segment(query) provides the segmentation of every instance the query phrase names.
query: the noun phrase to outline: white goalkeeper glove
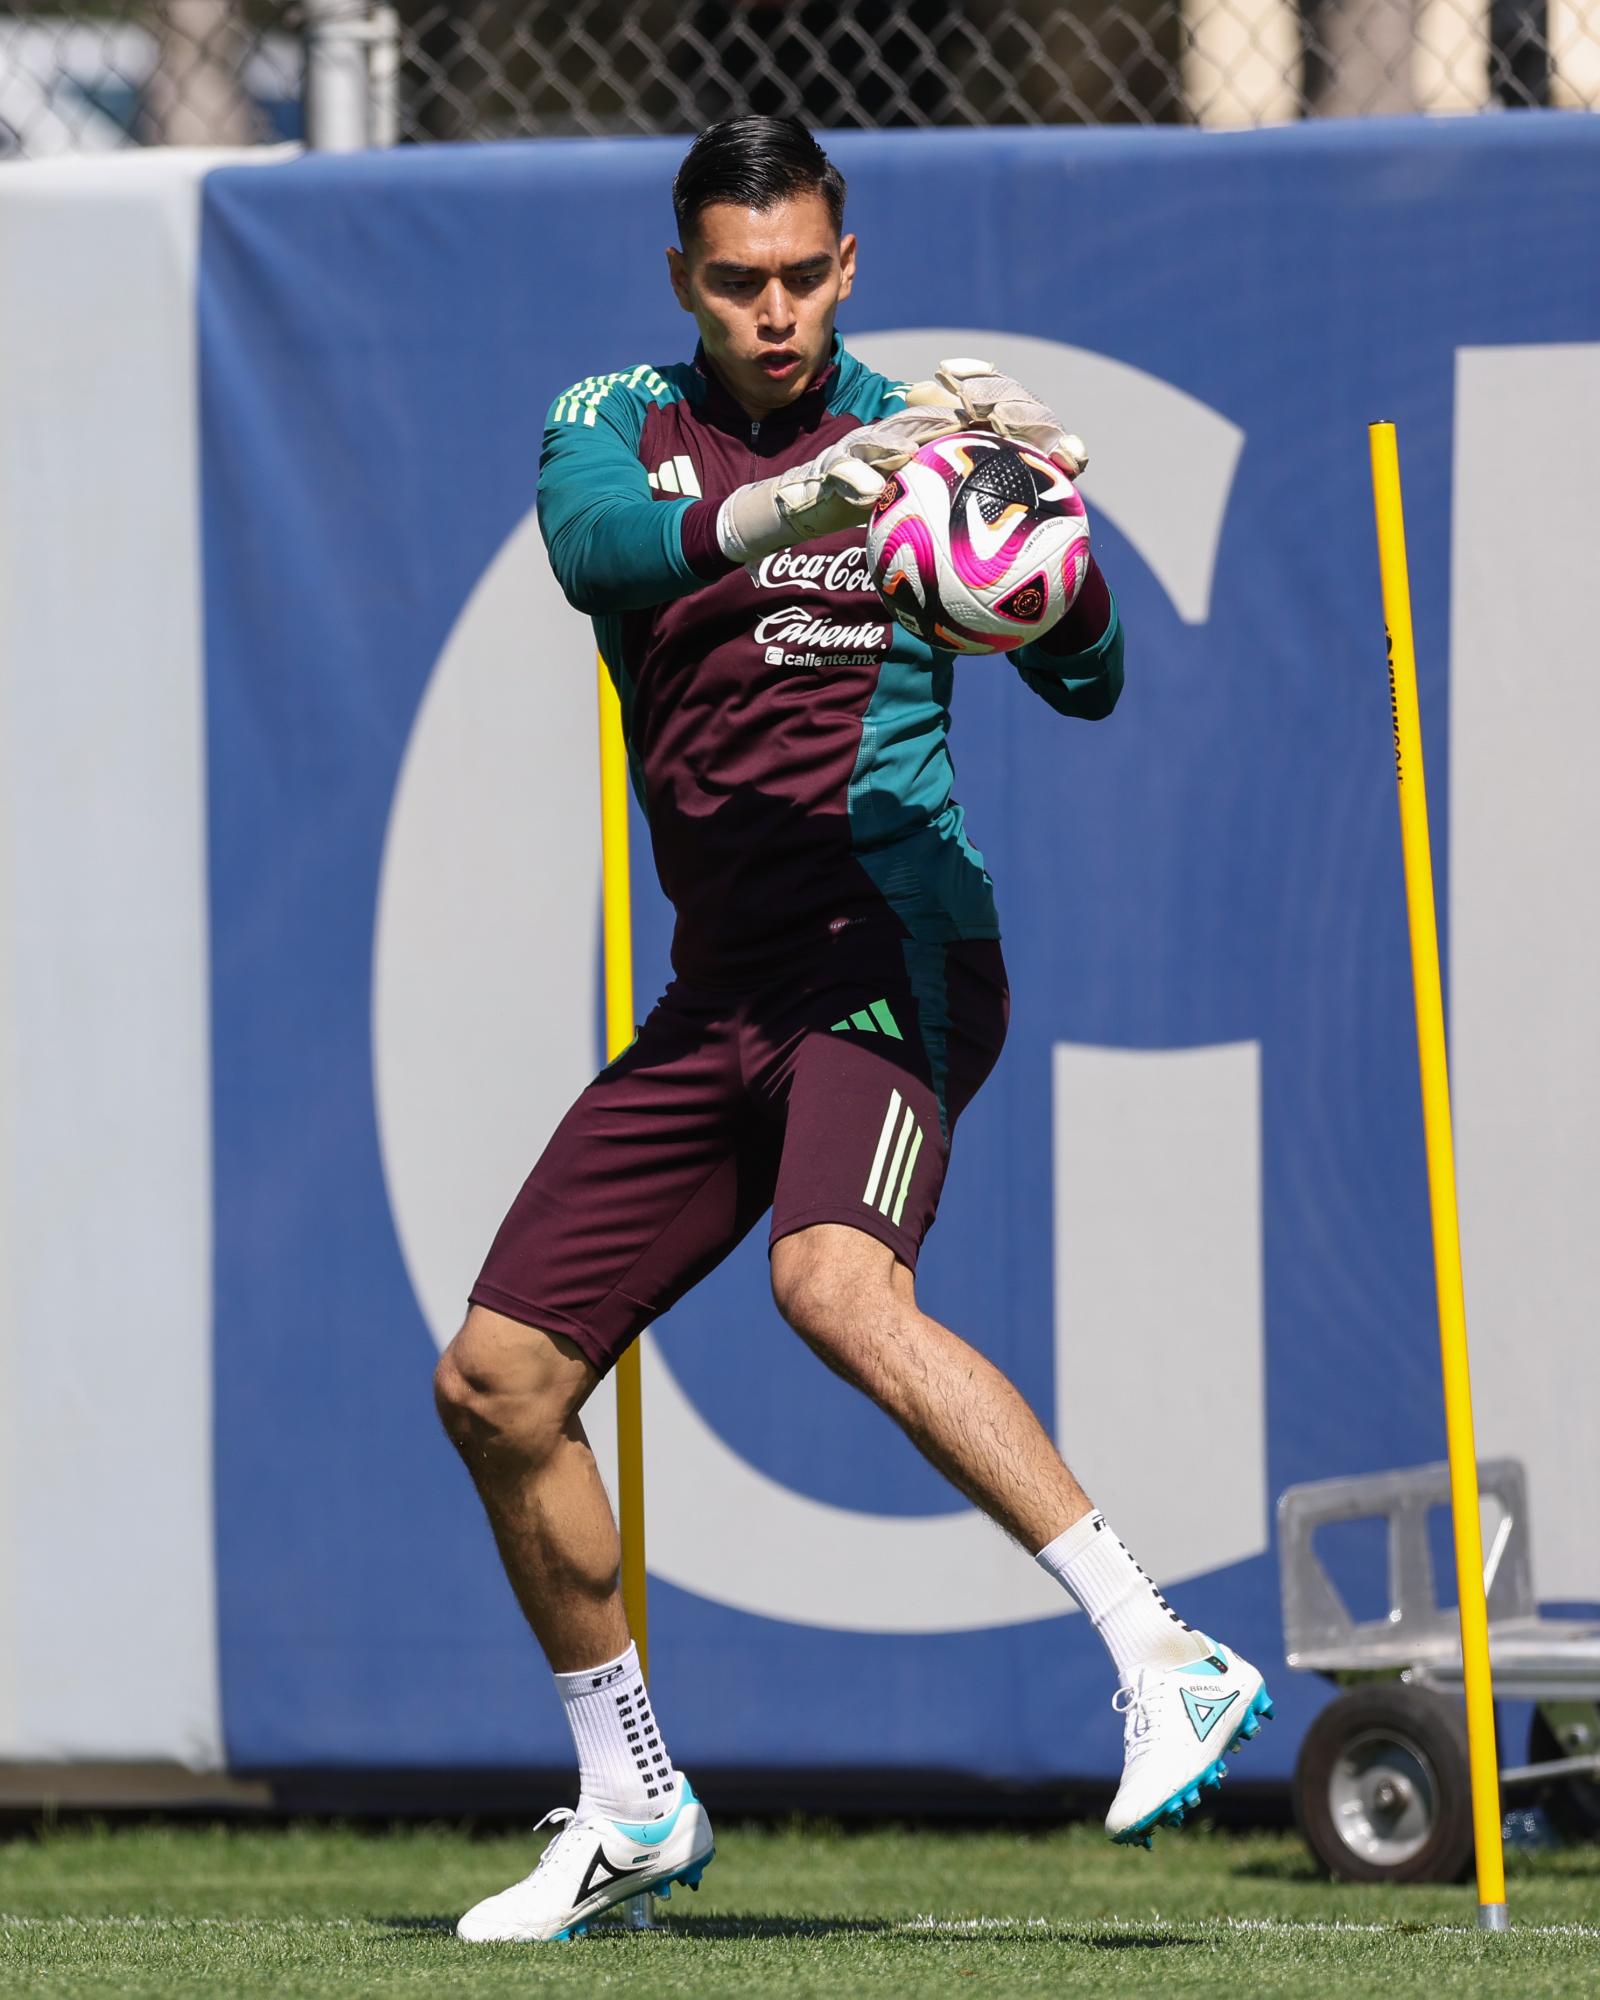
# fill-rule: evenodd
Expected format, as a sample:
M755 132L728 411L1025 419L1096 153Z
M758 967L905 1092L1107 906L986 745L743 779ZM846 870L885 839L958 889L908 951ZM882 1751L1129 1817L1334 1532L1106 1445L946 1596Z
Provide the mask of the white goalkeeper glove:
M907 409L856 430L806 463L737 488L723 503L717 517L717 539L725 557L747 565L780 549L864 525L891 474L901 469L925 443L963 427L961 416L951 404Z
M1088 463L1088 450L1079 436L1065 431L1053 413L1013 378L998 372L992 362L968 358L941 361L934 380L913 385L907 405L936 408L953 407L961 413L964 427L990 430L998 436L1035 447L1061 465L1070 478L1077 479Z

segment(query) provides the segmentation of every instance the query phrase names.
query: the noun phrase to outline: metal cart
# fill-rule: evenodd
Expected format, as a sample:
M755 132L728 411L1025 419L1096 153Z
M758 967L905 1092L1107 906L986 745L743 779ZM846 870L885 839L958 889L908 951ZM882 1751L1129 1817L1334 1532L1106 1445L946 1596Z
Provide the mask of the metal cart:
M1429 1515L1450 1503L1448 1467L1439 1465L1289 1487L1278 1502L1280 1570L1287 1664L1293 1669L1320 1672L1345 1690L1319 1714L1303 1741L1294 1780L1295 1815L1313 1852L1335 1876L1359 1881L1440 1881L1460 1879L1471 1863L1473 1839L1459 1631L1455 1606L1439 1602L1429 1534ZM1505 1458L1480 1465L1490 1645L1496 1696L1537 1703L1525 1762L1501 1770L1501 1787L1542 1803L1552 1822L1571 1835L1600 1835L1600 1623L1541 1617L1534 1592L1525 1473L1520 1462ZM1360 1623L1352 1616L1316 1546L1319 1529L1374 1517L1387 1523L1388 1616Z

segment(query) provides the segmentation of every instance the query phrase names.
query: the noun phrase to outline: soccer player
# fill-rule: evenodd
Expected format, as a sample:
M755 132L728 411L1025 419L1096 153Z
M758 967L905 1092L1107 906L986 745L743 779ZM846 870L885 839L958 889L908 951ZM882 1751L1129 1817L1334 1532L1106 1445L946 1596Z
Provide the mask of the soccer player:
M1114 1840L1147 1842L1158 1822L1177 1823L1272 1707L1254 1667L1180 1620L1093 1506L1016 1388L976 1350L919 1309L913 1279L960 1117L1001 1052L1009 1002L991 882L953 798L946 740L953 663L892 621L869 585L865 523L888 478L930 437L977 426L1030 443L1076 476L1085 450L1028 391L984 361L946 362L934 384L890 383L848 354L833 329L857 268L840 175L797 120L744 116L709 128L690 148L673 184L680 245L667 251L672 289L701 336L692 362L591 376L555 399L545 433L537 504L554 569L572 605L590 617L619 692L632 772L676 922L672 982L629 1047L580 1094L510 1207L435 1379L440 1413L482 1496L512 1588L553 1670L577 1748L580 1794L529 1877L467 1912L458 1933L475 1941L563 1939L621 1898L698 1878L712 1855L712 1825L658 1726L621 1607L618 1531L580 1420L585 1399L631 1341L706 1275L770 1209L770 1280L779 1312L826 1365L868 1394L941 1472L1069 1590L1110 1649L1125 1717L1125 1775L1106 1822ZM1112 595L1090 556L1071 607L1046 635L1011 655L1024 688L1063 717L1107 717L1123 685L1123 635Z

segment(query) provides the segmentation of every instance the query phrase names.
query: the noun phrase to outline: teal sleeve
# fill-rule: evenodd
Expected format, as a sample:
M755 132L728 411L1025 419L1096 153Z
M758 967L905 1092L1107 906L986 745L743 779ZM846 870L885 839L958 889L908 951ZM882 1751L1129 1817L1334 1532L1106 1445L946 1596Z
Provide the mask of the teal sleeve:
M648 607L688 593L707 581L690 566L684 552L682 522L694 501L656 499L637 454L644 414L638 403L614 392L597 403L576 404L570 393L556 400L544 433L537 501L538 518L555 574L570 604L591 616Z
M1112 713L1124 683L1124 646L1120 614L1113 597L1110 620L1100 639L1080 652L1064 654L1050 652L1047 640L1037 641L1009 655L1025 683L1060 714L1086 719L1101 719Z

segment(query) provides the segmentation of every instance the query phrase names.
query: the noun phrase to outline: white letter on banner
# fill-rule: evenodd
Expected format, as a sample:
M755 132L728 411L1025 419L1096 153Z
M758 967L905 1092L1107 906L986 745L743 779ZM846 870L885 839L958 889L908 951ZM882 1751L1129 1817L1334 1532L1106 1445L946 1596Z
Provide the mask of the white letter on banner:
M1600 531L1600 344L1460 350L1456 374L1451 627L1449 911L1451 1058L1459 1153L1463 1253L1478 1447L1482 1456L1518 1455L1530 1470L1535 1585L1545 1600L1600 1599L1594 1525L1600 1514L1600 1454L1594 1442L1600 1359L1593 1320L1600 1291L1600 1070L1593 1017L1600 976L1600 906L1593 877L1600 848L1600 793L1593 770L1600 729L1593 576Z
M573 853L574 828L595 822L593 660L587 628L565 606L530 514L495 559L452 632L419 713L393 806L383 873L375 972L375 1073L383 1160L399 1239L424 1316L440 1346L452 1336L491 1230L593 1063L596 869L541 871L541 852ZM1055 1134L1057 1173L1075 1180L1138 1151L1131 1173L1143 1186L1140 1296L1108 1320L1113 1275L1070 1225L1055 1318L1058 1401L1074 1414L1114 1408L1127 1383L1101 1384L1091 1375L1104 1324L1170 1374L1191 1340L1227 1355L1237 1477L1192 1531L1140 1497L1144 1483L1113 1467L1100 1488L1159 1582L1171 1582L1237 1561L1265 1547L1261 1408L1258 1111L1254 1049L1145 1054L1093 1051L1058 1054L1073 1109ZM750 1614L827 1629L902 1634L977 1630L1067 1615L1073 1603L973 1509L913 1518L835 1507L775 1482L723 1441L682 1390L652 1334L643 1336L648 1565L664 1581ZM1119 438L1119 470L1090 487L1191 623L1206 617L1221 525L1244 434L1219 415L1154 376L1038 338L922 329L856 339L853 352L905 374L930 373L938 358L991 348L1062 409L1090 402ZM614 1401L607 1383L589 1404L587 1428L608 1485L615 1491ZM1204 1188L1206 1230L1196 1237L1196 1185ZM1163 1316L1161 1300L1185 1300L1186 1314Z
M1075 1473L1158 1581L1176 1581L1255 1556L1268 1546L1265 1439L1259 1043L1177 1050L1132 1050L1057 1043L1054 1054L1056 1437ZM1171 1479L1149 1474L1189 1466L1207 1434L1227 1439L1227 1450L1206 1454L1204 1505L1175 1506Z
M1053 409L1069 429L1090 420L1103 429L1109 448L1097 455L1095 436L1088 437L1091 461L1081 484L1092 513L1108 514L1143 559L1186 624L1206 621L1221 529L1245 432L1213 408L1156 376L1095 352L1036 336L963 328L918 328L853 337L849 347L861 360L900 381L929 378L943 359L964 355L990 357Z
M384 854L374 953L373 1058L382 1157L399 1243L424 1317L441 1345L454 1335L493 1231L562 1116L595 1069L598 762L594 663L585 625L569 612L552 573L531 511L489 564L447 640L418 711L394 795Z

